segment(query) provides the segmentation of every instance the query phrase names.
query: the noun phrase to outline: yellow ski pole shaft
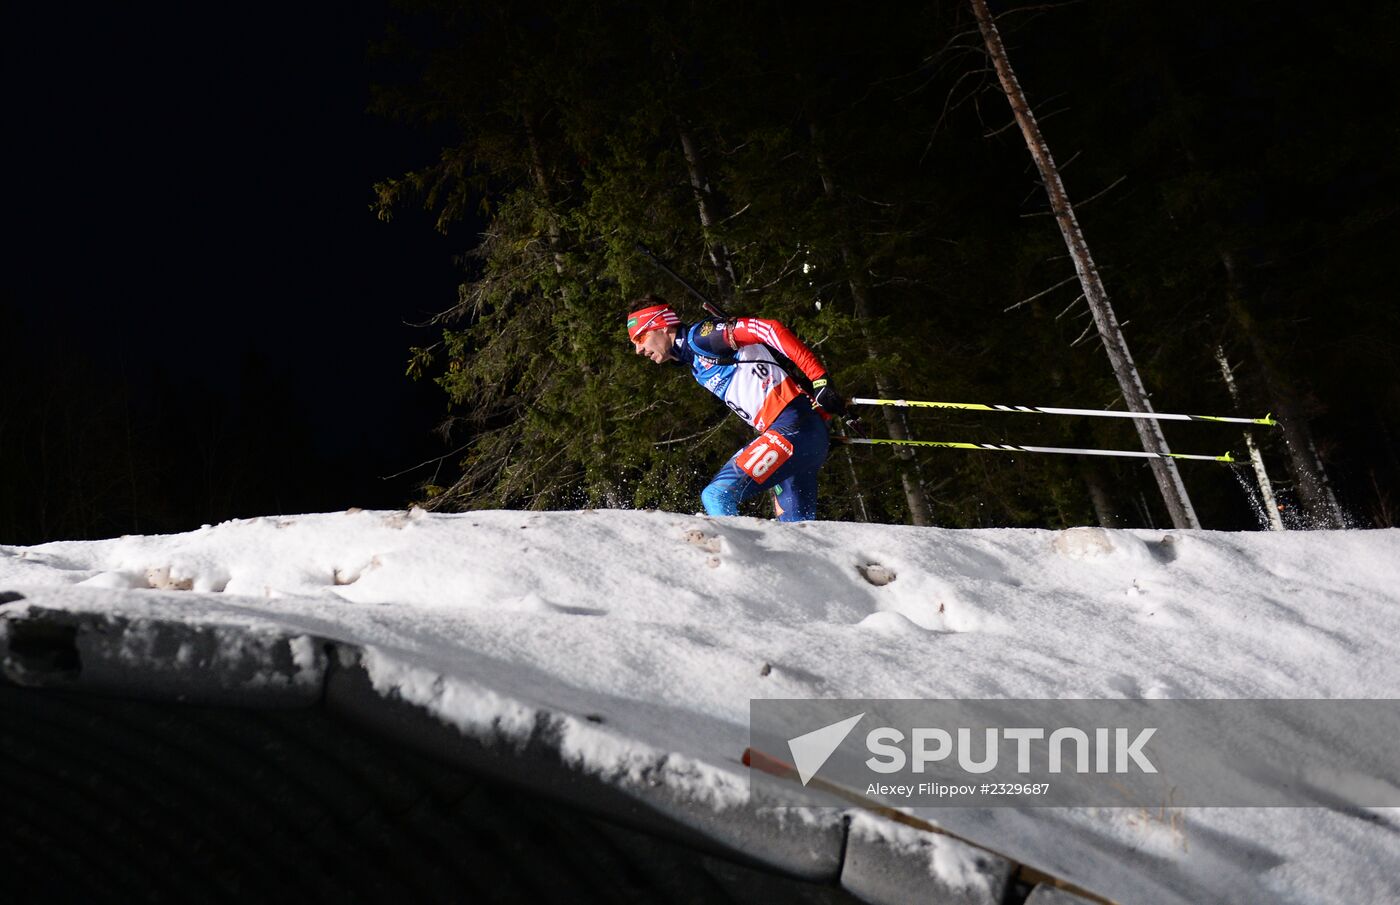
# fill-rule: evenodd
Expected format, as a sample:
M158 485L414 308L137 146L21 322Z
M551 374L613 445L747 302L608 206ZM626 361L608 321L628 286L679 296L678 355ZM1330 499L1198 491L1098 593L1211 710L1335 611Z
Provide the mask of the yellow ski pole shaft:
M1143 451L1099 449L1093 448L1069 448L943 441L901 440L870 438L832 437L833 442L864 445L886 445L1036 453L1084 455L1136 458L1166 458L1188 460L1211 461L1233 464L1237 461L1228 452L1219 456L1172 453L1162 454Z
M1181 421L1199 421L1248 424L1275 426L1278 422L1269 415L1262 418L1246 418L1226 416L1212 416L1149 412L1135 412L1070 408L946 402L895 399L859 398L849 399L848 404L952 409L974 411L1028 413L1069 416L1105 417Z

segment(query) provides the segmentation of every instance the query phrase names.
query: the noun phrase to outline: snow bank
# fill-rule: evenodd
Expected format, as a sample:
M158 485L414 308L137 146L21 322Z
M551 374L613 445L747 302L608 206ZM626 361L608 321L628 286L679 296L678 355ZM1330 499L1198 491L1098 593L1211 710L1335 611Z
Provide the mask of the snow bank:
M66 585L120 613L153 608L208 622L268 619L323 637L352 639L370 647L367 666L378 689L422 705L464 731L527 731L541 707L566 716L561 727L570 757L608 777L663 780L718 808L743 803L748 785L737 759L746 744L750 697L1050 698L1400 698L1400 531L1245 534L1077 529L964 531L814 522L789 525L745 518L713 519L652 512L482 512L438 516L415 510L247 519L178 535L0 548L0 589ZM928 811L921 816L1105 894L1132 901L1383 901L1400 892L1390 870L1400 859L1396 813L1374 811L1365 818L1319 810Z

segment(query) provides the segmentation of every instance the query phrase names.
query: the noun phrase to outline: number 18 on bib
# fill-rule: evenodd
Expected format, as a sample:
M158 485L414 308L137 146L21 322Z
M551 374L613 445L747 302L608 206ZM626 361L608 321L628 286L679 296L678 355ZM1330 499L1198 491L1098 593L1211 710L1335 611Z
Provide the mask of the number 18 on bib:
M736 457L736 464L739 469L761 484L793 454L794 449L790 441L776 432L770 430L762 434L742 450Z

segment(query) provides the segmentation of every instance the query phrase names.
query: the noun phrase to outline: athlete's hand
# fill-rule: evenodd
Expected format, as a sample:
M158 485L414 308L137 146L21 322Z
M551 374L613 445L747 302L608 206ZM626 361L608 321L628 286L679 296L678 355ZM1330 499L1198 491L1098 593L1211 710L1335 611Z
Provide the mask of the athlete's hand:
M813 381L814 400L818 406L828 413L838 416L844 416L846 412L846 404L844 399L829 383L827 377Z

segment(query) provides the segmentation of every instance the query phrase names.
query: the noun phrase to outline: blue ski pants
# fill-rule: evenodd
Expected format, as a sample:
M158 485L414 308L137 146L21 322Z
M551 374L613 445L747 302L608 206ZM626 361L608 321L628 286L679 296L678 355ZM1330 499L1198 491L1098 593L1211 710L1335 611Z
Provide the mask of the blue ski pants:
M817 499L817 472L828 454L829 436L825 421L812 409L806 397L799 397L791 402L772 424L768 432L777 433L791 445L792 453L771 471L762 471L764 435L742 448L718 471L700 496L708 515L736 515L740 502L772 488L780 522L810 521L816 517Z

